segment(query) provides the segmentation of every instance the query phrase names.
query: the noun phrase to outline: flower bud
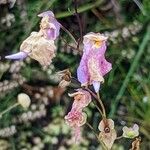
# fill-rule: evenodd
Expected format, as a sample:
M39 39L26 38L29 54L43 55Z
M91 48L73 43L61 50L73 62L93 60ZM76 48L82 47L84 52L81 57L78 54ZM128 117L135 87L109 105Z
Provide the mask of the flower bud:
M30 98L27 94L23 93L20 93L18 96L18 103L24 108L28 108L29 107L31 103L31 99Z

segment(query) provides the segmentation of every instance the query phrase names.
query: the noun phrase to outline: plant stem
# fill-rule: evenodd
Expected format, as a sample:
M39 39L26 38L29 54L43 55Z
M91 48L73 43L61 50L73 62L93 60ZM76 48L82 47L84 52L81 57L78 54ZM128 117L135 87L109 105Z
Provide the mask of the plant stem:
M21 105L19 103L15 103L15 104L7 108L7 109L0 113L0 118L6 113L10 111L12 109L18 106L19 105Z
M100 97L97 96L93 91L90 90L89 88L86 88L86 89L89 93L91 93L92 96L99 102L102 109L102 111L100 110L100 108L95 104L94 100L93 102L96 108L98 109L103 118L106 118L106 114L105 111L103 111L103 110L105 110L105 109L103 109L104 106L103 105L102 101L101 100ZM101 102L100 102L101 101ZM102 106L103 106L103 107Z
M80 37L78 41L77 49L79 49L80 44L82 41L82 36L83 38L82 31L83 33L82 29L82 25L79 15L78 11L78 7L77 0L74 0L75 16L76 15L79 26L80 33Z
M78 43L74 37L70 32L70 31L65 28L65 27L61 25L61 27L70 37L75 43L77 46L78 44Z
M87 4L82 6L81 6L77 9L78 13L82 13L83 12L91 9L96 7L100 6L100 4L104 1L102 0L97 0L96 2ZM56 18L62 18L70 16L74 14L75 14L75 10L71 10L73 11L67 11L56 14Z
M100 97L99 92L97 94L99 104L100 103L102 110L104 118L106 118L106 113L104 105Z
M96 132L92 126L87 122L86 121L86 125L91 129L98 140L99 142L99 138Z

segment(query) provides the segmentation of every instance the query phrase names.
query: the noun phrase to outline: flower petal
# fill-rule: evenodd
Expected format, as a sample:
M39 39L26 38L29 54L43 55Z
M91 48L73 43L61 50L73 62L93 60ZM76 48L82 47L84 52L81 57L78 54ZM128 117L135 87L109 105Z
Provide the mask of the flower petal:
M13 59L18 60L22 60L28 56L28 54L24 52L18 52L18 53L6 56L4 57L7 59Z
M98 93L100 88L100 82L94 81L93 82L93 86L96 93Z
M77 70L77 75L78 79L82 85L89 83L88 82L88 77L89 79L88 73L88 69L86 63L87 65L87 62L85 58L83 57L85 56L82 56L80 64Z
M112 146L113 145L115 140L116 140L117 136L115 129L114 129L109 132L111 133L100 132L99 136L100 140L104 143L106 147L110 150Z
M44 16L54 17L54 13L51 11L45 11L47 12L43 12L39 14L38 13L38 17L46 17Z

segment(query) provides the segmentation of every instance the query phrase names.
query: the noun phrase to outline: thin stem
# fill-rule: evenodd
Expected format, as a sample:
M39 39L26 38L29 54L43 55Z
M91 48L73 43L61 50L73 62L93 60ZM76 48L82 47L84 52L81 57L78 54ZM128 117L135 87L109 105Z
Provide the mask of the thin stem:
M116 140L118 140L124 137L122 135L116 138Z
M103 113L100 109L96 104L94 101L92 101L94 105L98 110L100 113L102 117L104 117Z
M67 41L61 37L60 37L65 44L71 48L79 52L80 51L81 53L81 50L80 49L73 46L67 43Z
M100 97L99 92L97 94L99 104L100 103L104 117L106 118L106 113L104 105Z
M99 103L102 109L102 112L99 107L95 104L96 107L99 111L103 118L106 118L106 115L104 106L100 98L99 94L99 92L97 96L93 91L92 91L88 88L86 88L87 91L91 93L92 96L96 99L97 99L97 100Z
M77 0L74 0L75 16L76 15L79 26L80 33L80 37L78 41L77 49L79 49L80 44L82 41L82 35L83 37L82 32L83 32L82 29L82 24L79 16L78 9L77 11L78 7Z
M93 132L99 142L104 150L108 150L107 149L105 145L100 139L93 127L87 122L86 123L86 124Z
M83 12L91 9L97 7L101 6L99 5L104 1L102 0L97 0L97 1L93 3L89 3L85 5L85 4L82 6L81 6L77 9L78 13L82 13ZM56 14L56 18L62 18L70 16L74 14L76 12L73 10L69 11L67 11Z
M61 27L71 38L75 43L77 46L78 44L78 43L74 37L70 32L70 31L65 28L65 27L61 25Z
M98 140L99 142L99 138L96 132L92 126L87 122L86 121L86 125L91 129Z
M19 103L15 103L15 104L7 108L7 109L0 113L0 118L6 113L10 111L12 109L18 106L19 105L21 105Z

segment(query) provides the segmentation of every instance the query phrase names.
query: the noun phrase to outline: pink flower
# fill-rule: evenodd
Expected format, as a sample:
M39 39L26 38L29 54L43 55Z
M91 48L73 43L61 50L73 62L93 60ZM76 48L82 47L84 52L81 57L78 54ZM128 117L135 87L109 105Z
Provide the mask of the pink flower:
M75 142L79 142L81 138L81 129L80 131L81 126L82 126L86 123L87 117L87 115L81 111L78 110L74 108L72 108L70 112L65 116L65 120L67 124L71 127L73 131L73 135Z
M40 32L42 32L44 37L51 40L55 40L59 35L60 26L61 26L60 24L56 19L52 11L48 11L44 12L38 15L39 17L43 17L42 18L40 25L40 29L41 28Z
M88 106L91 101L91 96L89 92L81 89L77 89L76 91L78 92L76 92L68 95L71 97L74 97L74 101L72 107L73 108L80 110L81 110L87 106Z
M70 109L72 110L66 115L68 116L65 116L66 123L70 126L73 127L79 127L85 124L86 122L86 118L87 118L86 114L81 111L79 111L73 108L74 109Z
M83 45L84 43L83 55L81 59L81 61L77 71L78 80L81 82L82 86L85 86L93 84L95 91L98 92L100 87L100 83L103 83L104 81L104 80L103 76L109 72L112 68L111 63L110 63L105 59L106 43L107 37L104 36L99 33L93 33L91 32L84 36Z

